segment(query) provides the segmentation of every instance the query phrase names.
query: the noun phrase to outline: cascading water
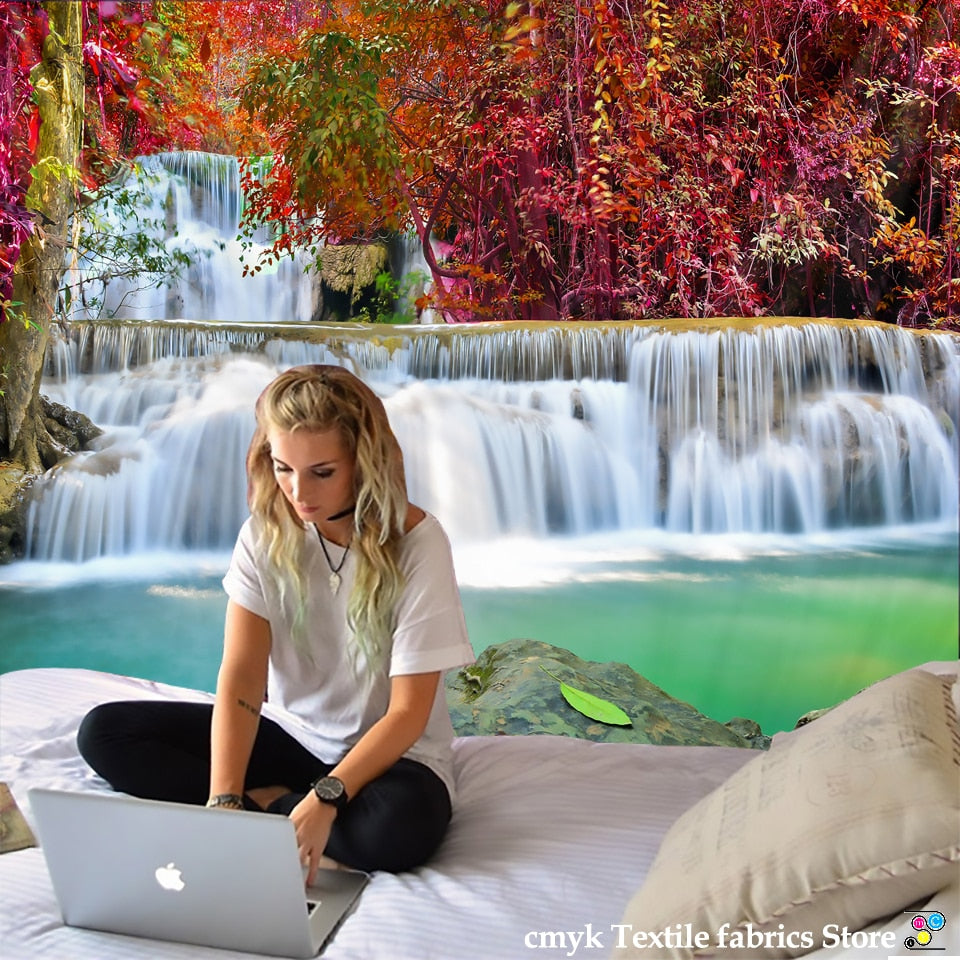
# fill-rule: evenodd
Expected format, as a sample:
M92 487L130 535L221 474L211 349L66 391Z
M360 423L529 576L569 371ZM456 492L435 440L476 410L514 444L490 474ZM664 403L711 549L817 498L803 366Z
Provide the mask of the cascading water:
M148 551L227 549L245 513L243 463L255 396L280 368L303 362L346 363L381 392L405 454L411 497L441 517L455 542L471 542L518 536L546 539L608 532L811 536L866 527L926 524L950 528L957 516L957 438L960 355L954 338L871 326L809 323L671 332L656 326L390 330L389 350L381 337L337 328L315 331L315 343L297 328L267 332L220 326L200 327L85 325L50 352L47 392L108 428L96 451L79 455L39 483L31 510L30 555L38 559L74 561Z
M192 262L180 280L171 282L162 276L143 273L135 277L118 277L105 284L95 278L112 274L111 265L92 256L70 266L72 319L83 320L101 316L137 320L178 319L221 319L236 322L264 323L278 317L286 321L310 320L315 305L313 288L301 256L288 257L250 277L243 277L244 262L251 266L268 243L267 230L260 230L245 251L237 237L242 210L239 164L235 157L190 151L139 157L139 171L130 174L131 187L142 199L143 208L135 222L119 219L116 203L107 198L96 212L105 230L132 235L142 231L172 254L179 251Z

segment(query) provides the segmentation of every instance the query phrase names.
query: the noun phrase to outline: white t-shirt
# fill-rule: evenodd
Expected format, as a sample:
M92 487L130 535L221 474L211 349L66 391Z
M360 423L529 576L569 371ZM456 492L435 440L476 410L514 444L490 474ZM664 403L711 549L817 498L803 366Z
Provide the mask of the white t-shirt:
M303 558L309 587L304 613L304 627L297 642L291 636L295 600L280 601L279 590L256 543L255 521L251 517L242 526L223 585L231 600L270 623L272 637L268 678L268 712L294 737L321 760L335 765L387 710L392 676L448 670L473 662L474 654L467 634L448 538L436 518L429 514L401 538L398 562L406 582L395 614L396 628L376 667L372 669L355 642L346 621L346 608L355 573L355 554L348 552L340 570L342 581L336 594L329 585L330 569L314 525L306 527ZM425 731L404 756L423 763L441 777L453 797L451 741L454 735L441 679ZM327 542L327 550L335 567L344 550Z

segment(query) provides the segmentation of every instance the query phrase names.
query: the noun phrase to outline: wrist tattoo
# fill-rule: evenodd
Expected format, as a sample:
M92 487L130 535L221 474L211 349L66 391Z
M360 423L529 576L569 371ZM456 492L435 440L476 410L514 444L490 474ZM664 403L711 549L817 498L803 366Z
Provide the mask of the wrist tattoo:
M242 707L250 712L255 716L259 716L260 712L259 707L255 706L241 698L238 698L237 703Z

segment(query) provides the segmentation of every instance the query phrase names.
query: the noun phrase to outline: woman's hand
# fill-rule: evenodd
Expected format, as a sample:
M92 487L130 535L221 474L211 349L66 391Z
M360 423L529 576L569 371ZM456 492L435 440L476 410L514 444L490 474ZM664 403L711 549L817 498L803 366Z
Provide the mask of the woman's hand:
M313 884L319 861L327 845L332 826L338 811L333 805L320 802L311 790L294 808L289 815L294 824L301 863L308 866L307 881L307 887Z

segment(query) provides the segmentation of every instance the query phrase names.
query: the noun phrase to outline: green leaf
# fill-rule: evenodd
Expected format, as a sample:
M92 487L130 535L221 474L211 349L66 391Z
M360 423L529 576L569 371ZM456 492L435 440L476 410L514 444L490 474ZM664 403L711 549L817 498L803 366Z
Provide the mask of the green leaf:
M609 701L573 687L560 680L541 664L541 669L560 684L561 694L570 706L590 719L610 725L621 726L633 726L629 716L619 707Z

